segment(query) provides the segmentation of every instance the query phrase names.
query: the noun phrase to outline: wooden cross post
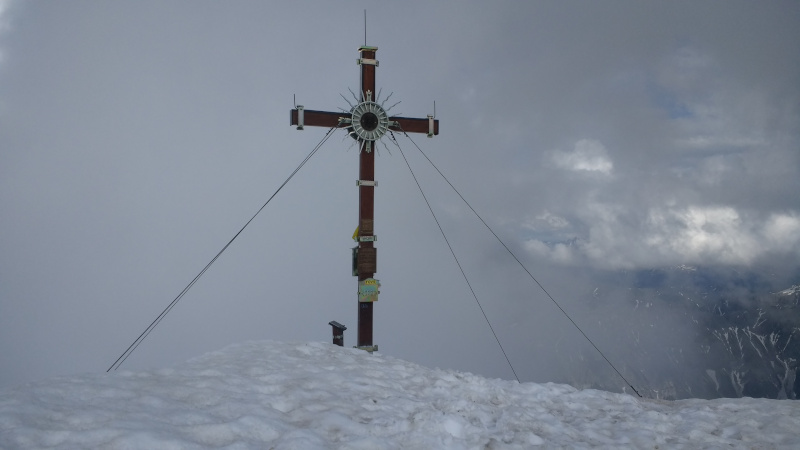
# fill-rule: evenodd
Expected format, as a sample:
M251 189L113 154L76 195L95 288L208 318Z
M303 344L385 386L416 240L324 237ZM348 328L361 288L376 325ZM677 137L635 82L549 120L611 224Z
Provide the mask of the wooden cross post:
M296 125L300 131L306 126L310 126L346 128L350 135L360 143L359 190L359 217L356 237L358 245L354 252L354 274L358 277L359 289L357 347L371 352L378 349L373 344L373 302L377 300L379 282L372 277L377 272L374 227L374 191L377 184L374 177L375 148L377 143L388 130L403 132L426 133L430 138L439 133L439 121L429 115L426 119L395 117L389 117L386 111L375 96L375 72L379 62L375 58L377 47L362 46L359 49L360 57L357 64L361 66L361 89L359 103L352 107L350 112L332 112L305 110L301 105L291 110L291 125Z

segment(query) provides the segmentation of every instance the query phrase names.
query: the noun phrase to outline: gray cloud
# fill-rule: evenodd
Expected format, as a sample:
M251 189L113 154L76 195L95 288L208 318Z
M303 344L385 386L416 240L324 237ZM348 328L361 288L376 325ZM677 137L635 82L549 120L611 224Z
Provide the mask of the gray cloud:
M357 47L363 43L363 6L369 9L368 44L379 46L377 84L403 102L392 112L424 117L436 107L442 133L434 139L413 138L544 283L580 315L587 311L580 299L597 288L596 270L641 269L667 265L731 265L759 271L766 260L797 262L800 255L800 85L800 14L794 2L635 2L469 3L337 4L313 2L280 6L251 2L37 3L0 1L0 367L0 387L55 374L104 370L245 222L321 138L325 130L294 131L287 119L293 96L309 109L335 110L347 106L340 96L358 87ZM346 137L334 136L215 265L125 365L130 368L163 365L246 339L328 340L330 319L355 328L355 282L350 276L350 237L356 224L357 154ZM434 366L446 366L506 378L511 377L398 152L391 144L378 158L376 220L382 297L376 308L376 342L388 353ZM560 335L560 353L576 345L569 329L485 230L404 137L398 139L485 305L530 380L556 379L557 369L534 363L554 357L552 348L539 343Z

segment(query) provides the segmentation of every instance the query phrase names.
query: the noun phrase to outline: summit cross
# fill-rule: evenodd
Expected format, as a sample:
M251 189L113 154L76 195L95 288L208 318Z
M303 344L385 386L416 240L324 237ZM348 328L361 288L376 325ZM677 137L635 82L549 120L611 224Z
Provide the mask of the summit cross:
M300 131L306 126L314 126L332 128L346 128L352 137L358 141L360 149L359 164L359 179L357 183L359 190L359 214L357 231L354 236L358 243L353 253L353 274L358 277L358 321L357 348L371 352L377 350L377 345L373 345L373 302L377 300L380 283L372 277L377 271L374 226L374 190L377 185L374 175L375 154L376 144L387 131L418 133L425 133L429 138L439 134L439 122L431 114L424 118L410 118L390 116L375 97L375 74L378 62L375 56L378 48L365 45L359 48L360 57L357 62L361 69L361 87L357 104L348 112L332 112L308 110L299 105L291 111L291 125L296 125Z

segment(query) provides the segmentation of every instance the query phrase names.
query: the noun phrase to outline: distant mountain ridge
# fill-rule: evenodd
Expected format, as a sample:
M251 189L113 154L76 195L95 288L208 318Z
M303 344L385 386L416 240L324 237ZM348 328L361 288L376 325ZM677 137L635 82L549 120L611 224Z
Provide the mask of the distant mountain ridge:
M757 273L734 269L681 265L663 268L607 273L598 286L586 293L584 302L593 302L594 315L603 319L595 333L606 338L605 348L619 348L618 354L627 375L650 396L666 399L732 397L759 397L783 399L797 399L800 388L797 371L800 354L800 285L774 286L773 281ZM575 378L568 381L577 386L587 386L619 391L620 380L613 373L598 381L596 370L591 376L575 377L585 372L576 368L569 371ZM588 360L597 359L588 353L583 356Z

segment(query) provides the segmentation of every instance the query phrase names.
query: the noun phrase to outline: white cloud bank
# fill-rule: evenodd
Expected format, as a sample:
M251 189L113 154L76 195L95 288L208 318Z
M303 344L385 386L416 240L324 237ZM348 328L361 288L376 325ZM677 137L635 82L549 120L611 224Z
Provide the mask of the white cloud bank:
M12 0L0 0L0 30L7 26L7 22L6 15Z
M797 212L773 213L766 217L745 214L730 206L653 207L638 226L618 207L597 204L588 209L582 220L590 226L586 236L578 236L574 243L549 243L536 239L526 241L525 248L538 257L544 257L561 264L574 264L588 261L594 265L613 268L627 268L679 264L708 264L749 265L770 254L800 254L800 216Z
M8 22L7 13L10 4L10 0L0 0L0 34L7 30L8 26ZM5 57L4 52L2 47L0 47L0 64L4 61Z
M600 173L606 175L610 175L613 168L613 163L608 155L606 148L599 141L587 139L583 139L576 142L574 150L570 152L558 151L554 151L550 157L557 167L567 170L580 172L580 171Z
M773 256L800 260L800 212L796 198L797 137L798 121L795 85L781 84L781 70L767 70L757 76L776 80L775 84L754 83L750 69L732 72L737 60L718 48L686 46L664 54L642 77L640 95L649 94L649 105L657 110L657 122L637 121L644 116L629 117L606 127L617 130L621 124L638 123L617 134L608 133L604 143L591 139L579 139L571 150L554 149L545 156L548 164L573 176L564 181L564 172L539 174L547 180L547 197L522 219L521 233L529 237L524 246L533 256L566 265L590 264L594 266L616 268L654 267L678 264L754 266ZM610 156L606 146L614 149L615 162ZM638 84L630 82L626 88L634 90Z

